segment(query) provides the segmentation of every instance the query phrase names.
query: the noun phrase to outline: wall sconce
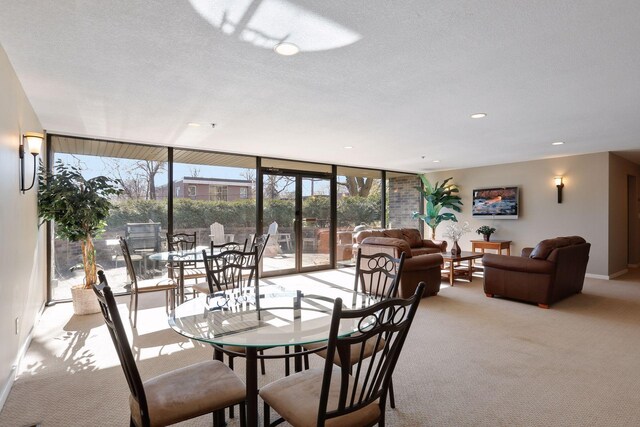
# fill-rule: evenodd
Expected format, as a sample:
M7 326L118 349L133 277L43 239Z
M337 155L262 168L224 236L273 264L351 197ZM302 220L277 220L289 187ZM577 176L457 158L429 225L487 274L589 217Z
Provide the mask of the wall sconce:
M34 187L36 175L36 158L40 153L44 136L40 133L28 132L23 135L19 148L20 168L20 190L23 194ZM25 188L25 146L28 146L28 150L33 156L33 176L31 185L27 188Z
M563 181L563 177L561 176L557 176L555 177L554 178L555 184L557 188L557 203L562 203L562 190L564 186Z

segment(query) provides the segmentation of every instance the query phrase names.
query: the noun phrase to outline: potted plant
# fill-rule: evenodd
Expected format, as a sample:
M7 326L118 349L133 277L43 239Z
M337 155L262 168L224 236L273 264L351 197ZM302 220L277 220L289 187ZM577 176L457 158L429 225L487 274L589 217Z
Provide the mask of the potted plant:
M481 225L476 231L477 234L482 234L485 241L489 241L490 239L491 234L492 234L497 230L493 227L491 227L487 225Z
M415 187L420 191L426 202L426 211L423 215L417 212L413 212L413 218L421 218L431 230L431 238L435 239L437 226L443 221L448 220L458 222L455 214L450 212L440 213L443 208L451 209L457 212L461 212L462 201L458 194L459 190L454 184L447 184L452 178L448 178L441 183L436 182L433 186L424 175L419 175L422 182L422 187Z
M82 251L82 263L84 270L84 283L71 288L74 313L79 314L99 313L100 309L91 287L97 281L96 256L93 239L105 230L106 219L112 206L111 198L121 193L120 185L116 181L104 176L99 176L89 179L83 177L79 168L67 165L58 160L55 166L55 173L48 172L41 164L39 175L38 204L39 216L45 221L54 221L56 226L56 237L75 242L80 242Z

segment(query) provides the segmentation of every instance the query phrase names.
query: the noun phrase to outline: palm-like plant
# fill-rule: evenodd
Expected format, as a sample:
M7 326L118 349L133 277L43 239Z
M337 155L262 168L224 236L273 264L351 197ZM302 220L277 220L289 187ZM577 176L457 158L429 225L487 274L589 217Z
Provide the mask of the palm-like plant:
M452 177L446 179L441 183L437 182L433 186L424 175L419 175L422 182L422 187L416 187L420 192L426 203L426 210L424 214L417 212L413 212L413 218L421 218L431 230L431 238L435 239L436 228L443 221L449 220L457 222L455 214L450 212L440 213L443 208L451 209L457 212L461 212L462 201L458 194L459 190L454 184L448 184Z
M41 166L39 176L39 184L38 201L39 215L42 219L55 222L57 237L81 243L84 270L85 274L84 288L89 288L97 281L95 251L92 239L104 231L109 211L112 206L111 197L121 193L120 185L110 178L99 176L89 179L84 178L79 169L73 166L68 166L58 160L55 166L56 174L49 173Z

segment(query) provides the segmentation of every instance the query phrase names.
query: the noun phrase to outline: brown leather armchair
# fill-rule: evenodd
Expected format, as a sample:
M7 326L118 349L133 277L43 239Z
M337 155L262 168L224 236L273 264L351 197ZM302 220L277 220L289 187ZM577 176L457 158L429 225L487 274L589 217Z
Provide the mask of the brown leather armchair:
M543 308L547 308L555 302L582 291L589 255L590 245L582 237L576 236L551 238L540 242L535 248L524 248L520 257L491 254L485 254L482 259L484 270L484 290L487 297L499 296L534 303Z
M389 229L387 230L369 230L361 231L356 234L355 239L363 254L370 255L377 253L386 253L398 259L403 252L405 256L399 287L399 297L408 298L414 294L419 283L424 281L426 285L423 297L436 295L440 291L442 257L441 252L445 252L447 243L422 239L418 229Z

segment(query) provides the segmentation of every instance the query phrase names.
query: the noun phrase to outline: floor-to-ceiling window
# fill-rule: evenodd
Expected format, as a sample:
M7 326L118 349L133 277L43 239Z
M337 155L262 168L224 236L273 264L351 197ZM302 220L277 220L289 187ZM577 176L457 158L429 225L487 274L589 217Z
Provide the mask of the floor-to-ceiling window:
M108 274L110 284L116 292L125 291L128 279L118 239L120 235L128 240L136 273L143 277L158 274L156 265L148 260L148 255L161 249L163 236L167 228L167 204L161 197L159 189L167 185L167 148L60 136L53 135L51 139L53 160L79 167L85 179L101 175L118 180L121 184L124 193L114 201L115 206L106 222L105 232L94 239L98 266ZM70 298L70 287L81 283L84 276L80 244L55 237L55 224L53 224L54 235L52 243L51 276L49 292L49 300L62 300Z
M255 193L256 161L255 157L197 151L173 149L173 233L195 233L198 245L208 245L212 241L218 243L235 241L241 243L254 234L256 229L256 204Z
M382 224L383 212L381 199L382 191L382 172L378 170L344 167L337 167L337 209L336 246L336 266L351 266L355 255L352 250L352 240L354 227L362 225L368 228L380 228Z
M412 212L420 210L419 179L412 174L267 158L258 160L254 157L229 154L51 135L52 159L79 166L87 177L104 175L122 182L123 194L116 199L104 233L96 238L97 259L116 291L127 291L128 279L117 238L122 235L129 244L137 274L140 278L157 278L166 273L166 266L148 259L150 254L167 249L166 233L195 233L199 245L207 245L212 241L234 241L242 243L256 231L256 224L262 224L262 232L276 230L264 256L263 272L267 275L353 265L352 238L354 228L363 225L369 228L390 227L422 228L420 221L412 219ZM52 238L50 300L63 300L70 298L70 287L82 280L80 244Z

